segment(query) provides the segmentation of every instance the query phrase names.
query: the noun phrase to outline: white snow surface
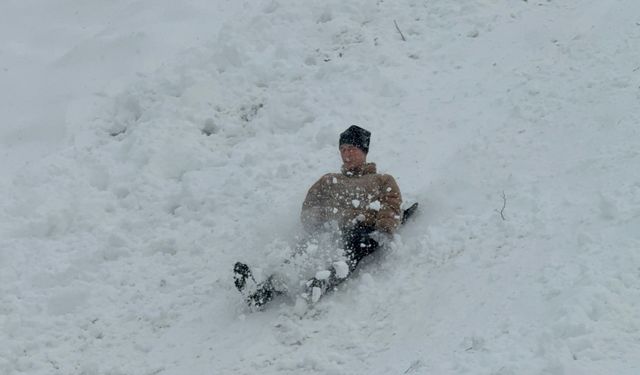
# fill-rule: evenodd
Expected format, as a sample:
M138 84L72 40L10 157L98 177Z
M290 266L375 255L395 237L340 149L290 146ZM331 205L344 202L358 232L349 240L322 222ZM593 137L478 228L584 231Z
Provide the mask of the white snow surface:
M4 1L0 5L0 98L2 158L0 208L0 374L164 375L239 374L640 374L640 36L640 4L637 0L491 1L487 0L309 1L279 0L233 1ZM258 278L287 257L301 229L297 216L308 187L325 173L340 170L336 135L353 123L373 131L369 160L398 180L406 203L420 202L421 212L399 232L388 248L365 263L360 271L304 314L295 314L291 302L277 301L265 312L249 312L233 284L231 268L238 259L253 266Z

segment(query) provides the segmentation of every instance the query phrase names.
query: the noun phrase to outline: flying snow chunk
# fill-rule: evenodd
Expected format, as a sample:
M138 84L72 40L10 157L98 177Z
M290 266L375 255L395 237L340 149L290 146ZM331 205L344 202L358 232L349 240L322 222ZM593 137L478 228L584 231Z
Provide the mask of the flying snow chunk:
M332 182L334 184L338 183L337 182L337 178L335 177L333 177Z
M317 287L314 287L313 286L311 299L313 303L317 303L320 298L322 294L322 293L321 289Z
M316 279L319 280L325 280L329 278L331 274L332 273L328 270L321 270L323 271L318 271L315 276Z
M356 199L352 200L352 205L356 208L358 208L360 205L360 201L361 200Z
M347 277L349 272L349 268L346 262L342 261L338 261L333 263L334 268L336 272L336 277L343 279Z
M311 254L315 253L318 249L319 247L318 245L313 243L309 243L306 249L307 254Z
M368 205L368 208L373 210L378 211L381 209L381 203L377 200L372 202Z

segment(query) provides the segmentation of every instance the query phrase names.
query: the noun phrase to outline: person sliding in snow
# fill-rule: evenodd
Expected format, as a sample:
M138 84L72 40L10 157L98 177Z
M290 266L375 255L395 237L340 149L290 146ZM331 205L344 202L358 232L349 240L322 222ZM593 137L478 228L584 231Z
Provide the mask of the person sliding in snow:
M324 231L339 231L345 261L335 263L329 270L319 273L306 283L309 298L315 303L325 291L336 286L355 270L361 260L378 249L381 238L391 236L401 223L403 218L401 193L393 177L387 174L378 174L374 163L367 162L371 133L363 128L353 125L339 135L339 150L343 163L341 173L330 173L323 176L311 186L302 205L301 218L304 229L312 237ZM250 305L260 307L272 299L279 291L270 277L248 296L247 300ZM247 265L237 262L234 268L235 285L242 292L252 275Z

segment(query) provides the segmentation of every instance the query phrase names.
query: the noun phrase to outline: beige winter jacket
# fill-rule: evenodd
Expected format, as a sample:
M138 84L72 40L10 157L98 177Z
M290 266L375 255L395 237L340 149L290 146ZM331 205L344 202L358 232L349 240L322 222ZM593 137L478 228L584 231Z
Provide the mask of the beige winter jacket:
M335 220L342 229L347 229L356 225L364 225L390 234L399 226L401 219L401 194L398 186L392 176L384 174L377 174L375 163L367 163L363 167L353 170L345 170L344 165L341 174L335 173L326 174L317 181L309 190L302 207L301 219L304 226L308 231L316 231L326 223Z

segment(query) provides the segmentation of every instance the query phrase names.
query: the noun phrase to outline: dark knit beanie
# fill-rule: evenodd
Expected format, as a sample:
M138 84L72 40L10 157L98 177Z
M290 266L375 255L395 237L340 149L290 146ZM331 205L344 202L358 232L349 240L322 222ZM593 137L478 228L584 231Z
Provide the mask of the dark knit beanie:
M350 127L340 134L339 145L348 144L355 146L362 150L364 153L368 153L371 133L365 129L362 128L355 125L350 126Z

